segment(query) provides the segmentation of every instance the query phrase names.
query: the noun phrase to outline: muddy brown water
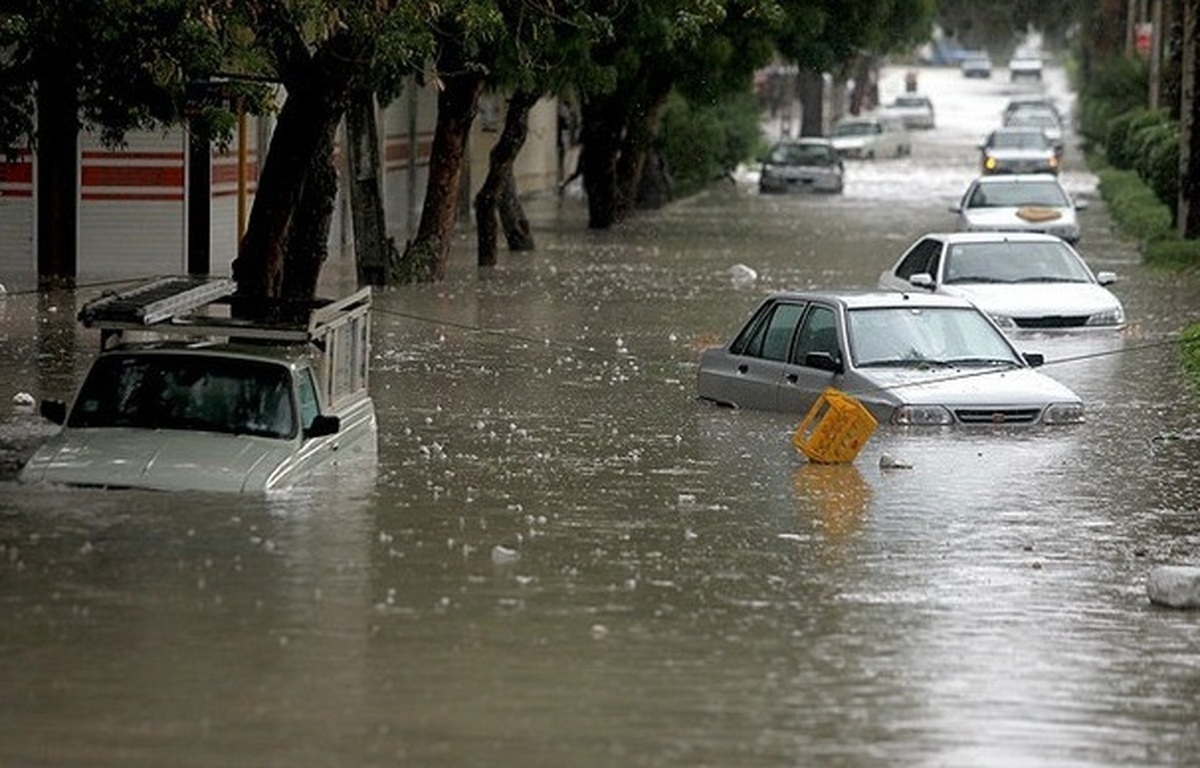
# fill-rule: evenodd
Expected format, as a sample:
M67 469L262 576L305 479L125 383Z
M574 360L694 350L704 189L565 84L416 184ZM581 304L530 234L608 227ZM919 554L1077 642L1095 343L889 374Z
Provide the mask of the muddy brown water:
M1123 334L1022 338L1022 347L1047 354L1046 370L1084 396L1089 421L1065 430L877 431L853 465L812 466L789 445L794 416L710 409L693 398L696 352L732 332L767 289L871 284L917 234L953 225L948 209L974 172L974 145L1011 94L1040 86L962 80L956 71L922 70L921 83L938 105L939 128L918 135L912 158L851 165L843 197L761 198L747 180L633 219L612 232L588 233L578 199L530 202L539 248L478 276L465 238L447 282L376 292L372 386L380 422L378 465L325 484L266 498L29 488L12 481L14 466L46 427L10 400L18 392L64 397L87 364L96 340L74 326L74 309L88 294L0 298L0 457L0 764L7 766L253 765L574 766L1062 766L1195 765L1200 756L1200 615L1154 608L1145 597L1145 575L1155 565L1200 562L1197 521L1200 397L1182 375L1172 334L1200 317L1200 278L1144 268L1135 248L1113 233L1092 176L1077 162L1064 173L1069 187L1088 199L1081 250L1095 269L1114 269L1131 324ZM731 279L739 263L757 271L752 285ZM912 469L880 470L886 452ZM882 87L901 91L899 71L889 71Z

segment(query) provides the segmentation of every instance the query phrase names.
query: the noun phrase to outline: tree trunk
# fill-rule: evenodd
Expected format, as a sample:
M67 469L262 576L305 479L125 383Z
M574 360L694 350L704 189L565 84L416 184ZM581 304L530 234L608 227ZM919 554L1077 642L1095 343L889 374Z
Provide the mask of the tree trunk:
M523 209L517 189L516 180L511 167L505 178L498 202L498 212L509 250L514 252L535 250L535 245L529 221Z
M277 298L282 295L284 275L285 254L289 233L313 158L319 154L322 145L336 128L342 114L337 97L311 84L305 88L291 88L279 116L259 180L253 208L237 257L233 263L233 275L238 284L239 295L250 300L245 305L252 310L255 298Z
M380 160L378 127L374 96L370 91L361 90L353 95L346 114L347 154L349 173L348 181L353 227L358 283L362 285L383 285L387 284L389 252L387 245L386 222L379 176Z
M476 113L484 81L480 75L470 70L443 78L443 88L438 95L437 118L431 152L425 200L416 236L408 244L400 261L398 278L405 281L437 281L445 279L453 231L458 218L460 186L470 128Z
M624 128L624 112L617 107L617 98L606 96L587 98L582 102L581 148L578 162L588 206L589 218L588 226L592 229L609 229L618 219L617 160L619 152L620 138Z
M640 97L633 100L631 109L626 121L627 129L622 140L617 163L618 197L618 218L623 219L627 213L637 207L646 209L651 207L639 198L645 168L658 132L661 119L672 85L671 81L648 71L640 82L639 89Z
M1200 238L1200 162L1200 105L1196 98L1197 75L1200 70L1200 11L1193 2L1184 3L1182 38L1183 49L1181 95L1180 184L1177 213L1181 237L1188 239Z
M801 111L800 136L825 136L824 119L824 78L821 72L805 69L799 72L799 97L801 105Z
M280 294L283 299L304 301L315 297L321 269L328 255L328 240L338 187L338 180L333 158L333 148L337 124L327 125L327 130L311 157L297 204L296 212L287 237L285 256L286 264Z
M77 177L80 157L78 144L79 124L78 85L68 62L47 60L40 64L36 93L38 122L36 146L37 234L38 283L45 287L72 286L77 276L77 220L79 192Z
M489 172L474 201L477 231L478 267L492 267L497 263L497 211L499 203L510 183L514 185L513 174L514 162L527 137L529 112L539 98L537 93L518 89L509 99L503 128L489 155Z

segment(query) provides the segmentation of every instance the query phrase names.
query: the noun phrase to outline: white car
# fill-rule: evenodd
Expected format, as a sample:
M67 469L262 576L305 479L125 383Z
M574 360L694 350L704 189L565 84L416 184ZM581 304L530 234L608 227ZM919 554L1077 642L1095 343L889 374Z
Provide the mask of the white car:
M899 118L906 129L933 129L935 125L935 109L929 97L916 94L904 94L898 96L886 108L889 113Z
M1122 302L1106 287L1116 281L1115 272L1093 272L1077 251L1057 236L1032 233L1010 233L958 232L927 234L917 239L879 279L879 287L904 291L918 289L932 293L961 297L972 301L1006 331L1060 331L1119 330L1127 324Z
M842 193L844 185L844 165L836 150L828 139L817 137L803 137L796 139L785 139L777 142L763 159L760 169L759 190L765 194L809 191L832 193Z
M1014 82L1023 79L1042 80L1043 61L1039 56L1028 54L1019 54L1010 59L1008 66L1010 77L1010 81Z
M844 118L835 123L829 139L842 157L860 159L871 159L887 157L900 157L910 154L912 150L911 139L900 118L886 114L878 114Z
M950 207L950 211L957 214L957 229L961 231L1019 231L1052 234L1074 245L1080 238L1080 227L1076 211L1086 208L1086 201L1074 199L1055 175L1047 174L983 175L972 181L958 204Z
M267 492L299 484L337 466L375 459L377 434L375 408L367 390L370 293L366 288L342 300L314 307L293 324L257 324L189 313L233 293L233 281L168 277L126 293L108 295L86 305L79 315L86 326L101 329L101 348L70 407L62 400L42 400L41 413L62 427L26 462L17 479L29 483L172 491ZM123 336L131 330L159 337L126 342Z
M697 373L698 398L725 407L806 413L829 386L859 400L880 424L915 426L1000 426L1073 424L1084 420L1084 407L1079 397L1064 385L1032 369L1043 361L1042 355L1019 352L1010 339L977 307L965 299L910 291L781 292L766 297L728 343L702 352Z

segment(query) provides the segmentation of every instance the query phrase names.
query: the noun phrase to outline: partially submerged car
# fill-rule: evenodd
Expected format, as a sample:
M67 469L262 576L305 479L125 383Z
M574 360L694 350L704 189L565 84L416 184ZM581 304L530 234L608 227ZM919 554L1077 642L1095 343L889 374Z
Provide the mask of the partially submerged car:
M857 159L872 159L886 157L899 157L911 154L912 148L911 139L901 120L895 116L882 113L843 118L836 123L831 131L830 140L841 157Z
M251 322L211 312L228 301L237 288L230 279L164 278L122 293L108 294L85 305L78 316L85 326L101 331L101 349L72 402L42 400L41 413L62 428L39 448L20 471L19 481L96 487L241 492L266 492L295 485L340 464L374 459L377 441L376 413L368 388L370 325L370 288L340 300L286 306L286 316L270 322Z
M879 279L879 288L907 291L916 289L969 299L1007 332L1119 330L1125 326L1126 318L1122 303L1106 286L1116 282L1115 272L1093 272L1076 250L1056 236L1033 233L954 233L929 233L917 239Z
M911 93L907 93L898 96L886 108L889 113L899 118L906 129L933 129L935 125L935 110L932 102L928 96Z
M991 132L980 146L981 154L981 171L986 174L1019 173L1059 173L1061 151L1051 140L1041 126L1035 127L1002 127Z
M1019 53L1011 58L1008 65L1010 81L1015 82L1022 79L1030 79L1039 81L1042 79L1043 63L1040 56L1030 53Z
M777 142L763 159L760 171L759 188L761 193L780 193L806 191L842 193L844 185L844 165L836 149L828 139L817 137L803 137L796 139L785 139Z
M967 78L976 78L987 79L991 78L992 72L992 63L990 57L986 52L980 51L972 51L960 62L960 70L963 76Z
M971 182L959 203L950 207L950 211L958 215L957 228L961 231L1014 231L1039 232L1054 235L1074 245L1080 238L1081 234L1077 211L1086 208L1086 201L1074 199L1056 176L1045 174L1021 174L1015 175L981 176Z
M697 394L700 399L728 407L806 413L829 386L858 399L881 424L942 426L961 425L1057 425L1082 422L1085 410L1079 397L1064 385L1032 369L1043 361L1041 355L1021 352L982 311L965 299L917 292L871 291L778 292L765 298L729 343L703 351L698 365Z

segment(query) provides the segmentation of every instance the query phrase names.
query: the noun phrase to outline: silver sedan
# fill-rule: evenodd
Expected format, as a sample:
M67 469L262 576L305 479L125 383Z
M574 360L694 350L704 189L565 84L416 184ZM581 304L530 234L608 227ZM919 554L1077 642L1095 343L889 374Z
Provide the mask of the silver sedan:
M1043 361L1039 354L1021 354L990 319L966 299L916 293L874 291L840 292L780 292L766 297L728 344L703 351L699 362L697 388L699 398L722 406L806 413L829 386L857 398L882 425L1056 425L1082 422L1085 410L1079 397L1064 385L1032 369Z

